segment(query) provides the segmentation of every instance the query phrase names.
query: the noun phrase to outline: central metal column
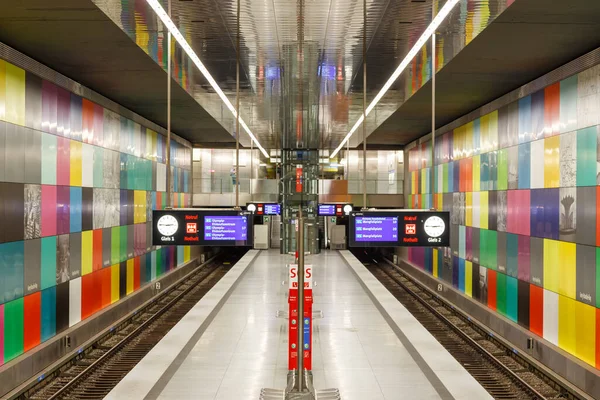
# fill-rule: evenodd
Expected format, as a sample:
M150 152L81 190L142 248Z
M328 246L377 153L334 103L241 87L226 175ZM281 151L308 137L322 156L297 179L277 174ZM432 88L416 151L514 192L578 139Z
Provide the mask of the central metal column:
M304 346L304 328L303 324L304 318L304 279L305 275L304 270L304 219L302 213L302 207L300 207L298 221L298 243L297 247L298 255L298 341L298 365L298 379L296 388L300 393L306 389L303 363L304 353L303 354Z

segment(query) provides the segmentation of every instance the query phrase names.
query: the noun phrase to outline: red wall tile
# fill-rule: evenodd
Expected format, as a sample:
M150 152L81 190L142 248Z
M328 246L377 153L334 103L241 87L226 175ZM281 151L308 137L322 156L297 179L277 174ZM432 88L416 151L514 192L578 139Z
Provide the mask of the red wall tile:
M100 271L96 271L82 277L81 298L81 315L82 319L89 317L100 309L102 300L101 295L102 289L100 275Z
M35 293L24 297L24 351L27 351L40 344L41 340L41 292L37 292Z
M488 268L487 277L488 281L488 305L491 309L496 310L497 308L497 272Z
M99 271L100 275L101 295L101 308L104 308L111 304L111 267L106 267Z
M544 112L545 137L556 135L560 132L560 81L554 84L545 88L544 93L545 95Z
M83 99L82 104L82 122L83 134L82 136L83 142L89 143L93 143L94 137L94 103L88 100Z
M537 286L533 284L530 284L530 330L534 333L543 338L543 288Z

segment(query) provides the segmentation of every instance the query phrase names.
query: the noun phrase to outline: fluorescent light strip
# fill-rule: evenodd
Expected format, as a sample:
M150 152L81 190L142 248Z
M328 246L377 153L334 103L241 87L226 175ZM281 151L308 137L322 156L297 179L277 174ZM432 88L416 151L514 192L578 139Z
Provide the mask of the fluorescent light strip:
M432 21L388 80L377 95L368 106L365 111L366 115L370 113L400 75L406 68L422 47L431 37L435 31L448 15L452 9L460 0L448 0L444 6ZM365 119L365 114L362 114L348 133L344 139L331 155L330 158L334 158L344 145Z
M178 43L184 50L188 56L194 63L227 107L233 114L235 119L237 117L237 113L233 105L224 93L196 54L170 18L167 13L162 7L158 0L146 0ZM240 124L254 142L265 157L269 158L268 154L240 116Z

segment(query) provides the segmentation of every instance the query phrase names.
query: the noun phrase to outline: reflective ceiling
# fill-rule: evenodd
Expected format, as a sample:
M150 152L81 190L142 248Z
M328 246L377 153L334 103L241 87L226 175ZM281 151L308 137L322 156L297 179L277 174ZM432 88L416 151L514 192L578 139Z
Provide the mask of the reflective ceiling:
M306 49L317 54L305 54L305 60L317 60L316 64L305 69L316 72L304 79L317 80L320 88L319 106L319 128L323 148L335 148L362 113L363 0L241 0L240 34L241 38L241 115L265 148L278 148L283 124L279 123L281 114L284 69L287 46L296 43L302 33ZM432 7L438 10L446 1L418 0L367 0L367 98L372 99L431 20ZM237 4L236 0L172 0L172 19L229 98L235 105ZM513 0L462 0L439 30L437 69L442 68L501 13ZM159 64L165 66L163 46L165 34L162 26L145 0L92 0L104 12ZM373 131L431 77L429 48L422 51L368 118L368 134ZM176 66L174 74L178 82L229 132L234 132L234 120L207 82L179 49L174 52ZM350 145L354 148L361 140L361 129L352 139ZM243 133L241 138L244 145L249 146L249 138ZM163 7L167 10L167 0L162 0ZM303 18L299 16L301 6Z

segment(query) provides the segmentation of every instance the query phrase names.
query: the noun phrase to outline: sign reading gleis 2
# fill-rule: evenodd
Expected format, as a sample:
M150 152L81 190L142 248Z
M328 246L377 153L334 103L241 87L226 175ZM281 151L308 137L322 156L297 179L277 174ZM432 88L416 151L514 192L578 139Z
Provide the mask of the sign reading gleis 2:
M248 212L230 210L172 209L174 210L153 210L153 245L192 245L215 246L252 246L252 219Z
M421 246L444 247L449 246L449 212L438 211L396 210L394 211L371 211L351 213L349 227L350 231L349 240L349 247L388 247Z

